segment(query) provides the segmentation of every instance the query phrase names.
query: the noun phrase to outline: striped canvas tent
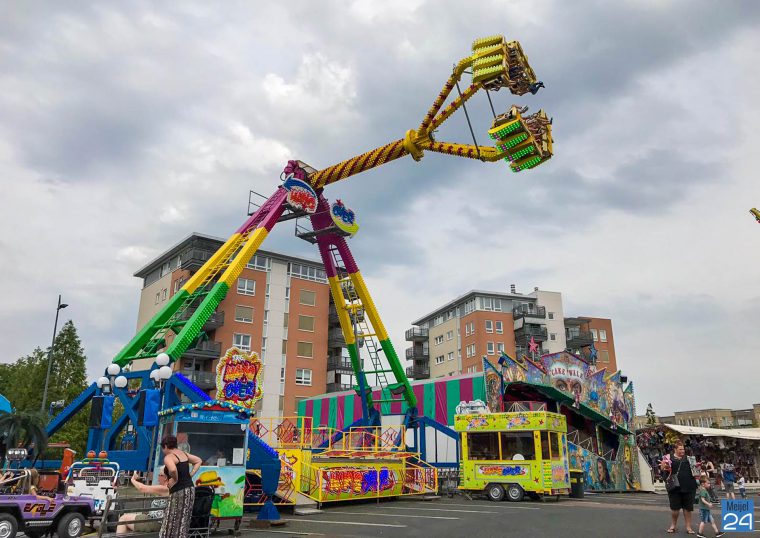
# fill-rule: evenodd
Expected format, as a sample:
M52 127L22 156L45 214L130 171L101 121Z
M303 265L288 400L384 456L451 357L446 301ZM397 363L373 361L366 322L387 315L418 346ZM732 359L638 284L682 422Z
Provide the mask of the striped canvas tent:
M426 416L446 425L453 426L457 405L462 401L485 400L485 391L482 372L458 376L432 379L412 382L412 387L418 403L418 415ZM314 427L323 426L339 429L345 429L362 416L361 403L354 391L338 392L315 397L301 401L298 406L298 416L312 418ZM381 415L402 415L406 413L407 407L405 403L381 403ZM374 400L391 398L386 390L383 395L379 389L372 392Z

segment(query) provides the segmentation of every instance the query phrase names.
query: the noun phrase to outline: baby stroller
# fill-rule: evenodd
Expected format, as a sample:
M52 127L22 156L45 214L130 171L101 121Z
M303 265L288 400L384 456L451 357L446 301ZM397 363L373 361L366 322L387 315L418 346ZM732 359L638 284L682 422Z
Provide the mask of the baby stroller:
M195 496L190 524L189 534L189 538L208 538L210 534L211 513L214 497L214 488L207 486L197 486L195 489Z

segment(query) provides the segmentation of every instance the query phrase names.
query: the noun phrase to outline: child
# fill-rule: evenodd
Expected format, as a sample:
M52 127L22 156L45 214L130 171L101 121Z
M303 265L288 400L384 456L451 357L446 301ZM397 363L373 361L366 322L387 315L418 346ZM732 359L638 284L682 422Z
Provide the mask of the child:
M700 487L697 493L699 504L701 520L698 531L696 535L699 538L705 538L703 532L705 523L710 523L715 531L715 536L718 537L722 536L726 533L719 531L712 517L710 510L712 506L712 499L708 490L710 482L705 478L700 478Z
M743 476L744 475L739 474L738 477L737 484L741 498L746 500L746 491L745 480Z

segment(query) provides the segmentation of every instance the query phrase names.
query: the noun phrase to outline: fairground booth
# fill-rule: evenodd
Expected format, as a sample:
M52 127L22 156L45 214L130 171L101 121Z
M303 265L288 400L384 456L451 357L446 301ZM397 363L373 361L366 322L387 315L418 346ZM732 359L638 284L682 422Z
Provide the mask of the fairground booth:
M729 464L733 466L737 474L744 477L746 482L755 486L760 482L760 428L712 428L670 424L660 424L637 430L636 435L637 443L649 467L653 481L661 481L659 473L651 471L657 468L659 460L666 454L672 453L676 441L684 441L687 455L695 458L696 462L712 461L714 465Z
M525 356L516 360L503 353L496 364L484 358L484 372L427 380L411 383L418 402L418 415L430 419L427 426L407 430L406 446L419 454L421 459L440 468L458 468L468 455L462 453L462 427L456 427L456 415L470 402L482 400L490 413L517 414L518 422L507 420L504 424L518 424L520 416L531 425L536 413L548 413L549 418L560 414L566 421L566 430L557 428L557 435L567 436L567 463L572 480L582 481L585 491L622 491L642 489L639 469L647 464L640 454L632 431L635 409L633 384L616 372L599 369L582 358L566 352L561 352L531 359ZM361 414L358 396L351 391L318 396L299 403L299 416L312 418L313 425L339 429L346 428ZM383 426L392 427L394 418L402 417L406 410L404 404L396 404L400 409L390 409L383 410ZM550 441L542 445L537 427L532 429L539 438L539 450L551 446ZM372 397L382 401L383 392L376 390ZM503 459L503 453L489 455L494 461ZM646 473L645 489L649 489L649 473ZM494 419L493 424L501 424L502 419Z

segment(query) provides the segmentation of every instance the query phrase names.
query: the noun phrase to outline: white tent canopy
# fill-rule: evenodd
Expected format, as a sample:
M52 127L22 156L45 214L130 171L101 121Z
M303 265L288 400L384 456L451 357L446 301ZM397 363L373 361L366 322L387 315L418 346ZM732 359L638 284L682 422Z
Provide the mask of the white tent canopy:
M725 429L698 427L670 424L664 424L664 426L684 435L699 435L705 437L725 437L752 440L760 440L760 428L743 428Z

